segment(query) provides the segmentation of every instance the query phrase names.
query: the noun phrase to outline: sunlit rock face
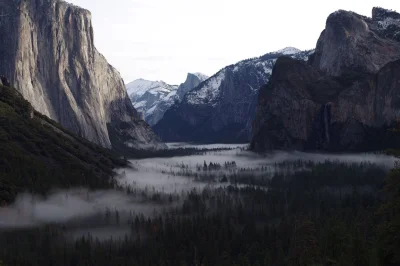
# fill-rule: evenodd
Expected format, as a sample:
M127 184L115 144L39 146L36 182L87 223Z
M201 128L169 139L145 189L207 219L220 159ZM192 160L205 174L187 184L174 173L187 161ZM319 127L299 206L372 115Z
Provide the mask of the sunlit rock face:
M123 139L131 145L142 145L159 146L159 141L148 125L141 120L132 105L126 92L124 83L119 74L94 47L94 38L90 12L60 0L24 1L16 0L0 1L0 64L0 74L9 78L11 82L33 106L37 110L55 120L71 131L91 141L106 147L112 147L108 127L115 128L114 132L123 135Z

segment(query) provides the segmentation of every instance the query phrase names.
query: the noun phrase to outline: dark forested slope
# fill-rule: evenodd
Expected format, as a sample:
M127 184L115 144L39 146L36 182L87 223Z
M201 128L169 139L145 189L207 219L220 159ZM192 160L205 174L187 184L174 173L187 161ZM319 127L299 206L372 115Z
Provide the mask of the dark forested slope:
M18 192L27 191L42 193L54 188L66 188L74 186L107 187L112 183L113 168L124 165L124 161L118 158L112 153L72 134L50 119L36 112L17 90L0 84L0 201L10 202Z

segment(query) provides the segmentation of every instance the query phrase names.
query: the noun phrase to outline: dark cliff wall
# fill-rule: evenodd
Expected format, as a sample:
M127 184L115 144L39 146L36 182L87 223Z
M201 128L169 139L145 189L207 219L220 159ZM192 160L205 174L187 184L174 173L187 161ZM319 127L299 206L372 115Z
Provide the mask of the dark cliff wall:
M400 114L400 44L393 36L393 32L400 28L400 21L387 18L386 13L392 18L394 13L379 9L374 9L374 19L366 18L351 12L339 11L328 17L326 28L319 39L315 53L307 63L287 58L278 58L269 83L261 89L256 116L253 125L254 134L251 145L254 150L281 149L324 150L371 150L384 148L397 141L391 129L396 124Z
M250 142L252 129L251 125L256 113L257 102L259 90L261 86L268 82L274 64L277 58L285 53L289 56L303 60L307 60L311 51L300 51L294 48L288 48L282 52L270 53L260 57L242 61L234 65L228 66L201 84L192 91L186 94L183 100L180 104L174 106L166 112L162 120L153 127L157 134L165 141L185 141L208 142Z

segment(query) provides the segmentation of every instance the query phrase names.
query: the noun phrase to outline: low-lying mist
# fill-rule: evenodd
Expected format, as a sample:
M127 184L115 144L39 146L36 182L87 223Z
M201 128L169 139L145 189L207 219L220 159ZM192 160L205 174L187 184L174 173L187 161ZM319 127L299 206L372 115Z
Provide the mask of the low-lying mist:
M372 164L387 171L393 167L397 159L393 157L380 154L333 154L277 151L262 155L253 153L246 150L247 145L227 145L223 144L203 145L187 145L180 143L173 143L168 146L172 148L188 147L214 150L192 155L168 158L155 158L136 160L131 160L132 168L126 169L119 169L118 181L120 188L114 190L92 191L84 189L56 191L45 197L26 194L20 195L14 204L0 209L0 229L14 229L38 227L48 224L73 224L70 234L74 238L90 233L105 239L111 235L120 237L129 231L129 220L136 214L141 214L149 216L165 212L182 204L187 193L195 192L200 193L205 189L223 189L229 186L242 187L251 186L268 190L267 180L271 180L274 176L301 171L306 171L317 164L331 162L346 164ZM99 217L112 217L114 222Z
M20 228L41 226L45 224L60 223L65 223L73 221L82 220L107 212L112 212L117 211L121 213L141 213L149 215L157 209L162 209L160 207L128 194L124 192L114 190L94 191L83 189L78 190L67 190L55 192L46 197L41 197L28 194L24 194L19 196L13 205L0 208L0 228Z
M197 145L189 144L185 146L181 143L171 143L168 147L197 147L203 149L213 149L218 148L225 149L230 148L232 150L210 151L190 156L182 156L170 158L151 158L131 161L134 169L124 169L120 171L121 175L119 181L122 186L129 186L135 189L144 189L149 191L165 193L181 193L185 191L190 191L194 189L201 190L205 187L212 186L223 187L229 177L246 176L272 178L275 174L293 172L307 169L306 164L315 164L327 162L331 162L347 164L358 164L365 163L374 164L387 170L393 168L397 158L381 154L364 153L360 154L342 154L310 153L295 151L291 152L283 151L276 151L264 154L257 154L246 150L247 145L239 144L225 144Z

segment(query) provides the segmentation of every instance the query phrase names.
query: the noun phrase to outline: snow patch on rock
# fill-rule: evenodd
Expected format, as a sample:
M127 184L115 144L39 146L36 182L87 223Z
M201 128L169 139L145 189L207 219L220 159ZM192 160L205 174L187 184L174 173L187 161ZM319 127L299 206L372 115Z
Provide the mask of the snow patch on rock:
M276 53L284 55L291 55L296 54L301 52L302 51L298 49L293 47L286 47L286 48L279 50L274 53Z
M399 27L400 27L400 19L394 19L390 17L388 17L381 21L378 21L378 27L381 29L385 30L392 25Z
M194 75L199 78L199 79L203 81L209 78L210 77L202 73L198 72L195 73L191 73Z
M253 74L263 81L263 84L267 82L269 77L272 73L273 67L278 57L283 56L289 56L295 59L307 61L310 54L311 55L315 50L303 51L293 47L286 47L286 48L273 52L267 54L261 57L244 60L223 69L215 75L207 80L200 88L188 93L186 98L184 99L188 104L197 105L211 104L213 107L220 94L220 88L225 76L226 71L232 71L235 75L239 75L243 69L252 67L254 72ZM257 91L260 88L256 88Z
M206 104L214 102L218 98L219 94L219 89L223 80L224 80L225 76L225 71L227 70L223 70L219 72L219 73L205 81L204 85L202 86L200 90L197 90L193 92L188 93L186 98L188 103L191 104L195 105Z

